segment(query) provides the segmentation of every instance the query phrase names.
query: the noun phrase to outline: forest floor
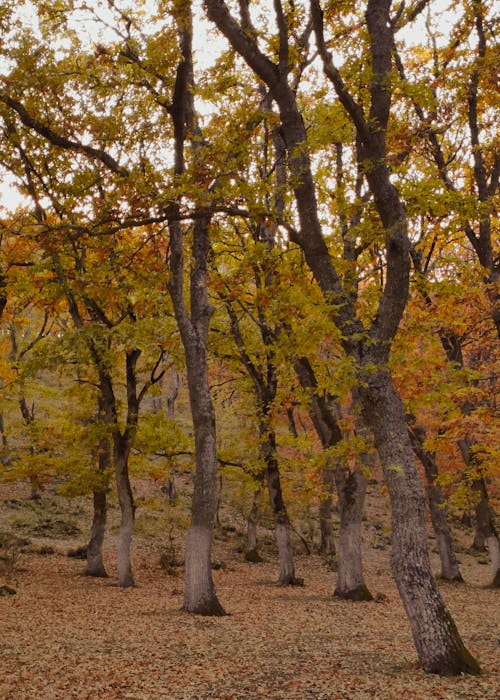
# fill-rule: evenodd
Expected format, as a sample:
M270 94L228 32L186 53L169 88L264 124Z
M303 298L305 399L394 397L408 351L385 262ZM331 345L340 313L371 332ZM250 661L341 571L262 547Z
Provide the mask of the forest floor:
M218 595L228 616L201 618L182 612L182 567L168 575L159 563L160 554L169 548L172 540L154 528L168 509L167 502L150 501L149 509L139 507L133 557L136 588L119 589L115 579L114 539L118 512L115 504L110 511L110 533L104 550L109 579L83 577L84 561L66 555L69 549L85 543L89 512L83 498L72 501L46 492L39 503L27 500L24 486L0 485L0 533L11 532L26 540L0 571L0 581L17 592L0 598L0 699L5 700L116 700L120 699L219 700L278 700L395 699L416 700L439 699L497 700L500 696L500 620L499 591L487 587L490 572L485 559L467 552L471 531L457 531L464 584L440 583L441 592L469 649L477 656L485 672L479 677L442 678L424 673L418 666L409 626L389 571L389 548L385 531L387 501L373 494L365 529L364 558L367 584L379 602L348 602L332 598L335 575L318 555L298 555L296 562L297 575L305 579L304 587L277 587L277 563L270 544L262 564L244 563L241 552L241 532L232 526L219 527L214 552L219 568L213 571ZM438 571L437 554L432 553L433 570Z

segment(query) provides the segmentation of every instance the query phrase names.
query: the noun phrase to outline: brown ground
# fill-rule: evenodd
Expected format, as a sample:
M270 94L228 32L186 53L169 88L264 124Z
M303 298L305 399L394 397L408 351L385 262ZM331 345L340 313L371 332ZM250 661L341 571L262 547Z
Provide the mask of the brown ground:
M428 675L419 669L406 618L388 571L389 548L380 549L380 532L373 528L373 511L366 528L366 579L372 593L385 593L385 601L366 603L343 602L332 598L334 576L317 556L298 556L297 575L305 577L305 588L276 587L276 562L270 555L264 564L242 563L236 533L216 542L216 558L227 566L214 572L218 595L229 615L222 618L199 618L180 611L182 599L182 569L177 576L167 576L157 563L164 542L154 537L138 536L133 550L137 588L122 590L116 586L112 534L106 548L106 564L111 577L103 580L82 577L83 562L66 556L68 548L85 541L85 535L62 537L75 521L75 506L49 494L43 498L53 504L49 522L59 522L57 533L41 533L25 514L34 512L11 487L1 486L0 491L0 526L30 537L31 543L10 571L0 572L0 582L16 588L16 595L0 597L0 699L5 700L102 700L166 698L170 700L256 700L262 698L278 700L391 699L417 700L438 699L497 700L500 696L499 592L486 588L490 568L463 551L460 555L466 585L441 584L441 590L468 647L479 658L485 672L483 676L446 679ZM39 554L41 546L53 546L54 554ZM43 505L36 512L39 523ZM53 510L60 507L59 520Z

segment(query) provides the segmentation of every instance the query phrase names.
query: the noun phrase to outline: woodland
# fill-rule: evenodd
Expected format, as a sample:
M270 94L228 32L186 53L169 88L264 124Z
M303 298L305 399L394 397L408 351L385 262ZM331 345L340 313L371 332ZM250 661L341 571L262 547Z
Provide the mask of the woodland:
M0 3L0 519L0 696L8 698L394 698L492 698L498 694L500 544L495 519L500 497L498 389L500 324L500 246L497 211L500 164L498 133L498 20L490 0L202 0L35 0L23 2Z

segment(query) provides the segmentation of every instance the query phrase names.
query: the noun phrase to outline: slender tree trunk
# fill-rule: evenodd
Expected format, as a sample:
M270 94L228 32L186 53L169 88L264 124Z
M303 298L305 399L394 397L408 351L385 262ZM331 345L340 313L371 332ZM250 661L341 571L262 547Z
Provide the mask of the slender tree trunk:
M211 216L200 203L199 217L193 222L192 259L189 286L189 308L186 303L185 289L183 229L179 219L180 207L179 202L173 202L169 209L170 254L169 259L170 278L168 285L185 355L190 405L193 423L196 462L190 524L185 547L185 585L183 606L186 611L203 615L225 615L224 611L216 595L211 566L211 555L217 503L217 455L215 414L209 388L207 350L208 332L212 308L209 302L207 284L207 262L210 249L210 234ZM205 146L196 118L193 97L192 18L190 1L176 5L176 17L181 55L176 74L173 101L169 109L174 127L174 173L180 177L185 171L184 149L187 134L189 134L195 166L198 161L198 154Z
M323 468L323 484L326 490L326 494L321 497L319 505L320 546L319 547L319 552L327 557L336 555L335 538L335 534L333 526L333 493L335 486L334 470L331 459L327 458L326 462Z
M441 578L450 581L463 581L456 556L448 520L448 511L442 489L438 481L438 470L435 455L424 449L425 431L421 426L409 425L409 433L413 450L423 465L427 480L427 493L432 524L436 536L436 540L441 566Z
M85 575L96 577L106 577L107 575L103 561L102 550L104 540L107 515L107 485L94 489L93 496L93 519L89 542L87 548L87 562ZM108 438L104 437L99 444L98 463L98 474L100 478L108 478L103 476L108 472L111 465L111 446ZM103 417L102 404L102 399L100 405L99 415Z
M366 480L359 468L351 471L337 463L326 476L330 479L333 475L337 491L340 525L337 555L338 559L338 569L336 586L334 596L355 600L371 600L372 597L364 581L362 562L362 520L366 490ZM301 358L295 361L295 368L301 385L312 390L310 410L312 420L324 449L328 449L342 440L342 434L331 402L316 392L317 384L314 372L307 358Z
M188 382L195 440L196 467L191 512L191 521L185 548L185 574L184 607L186 611L204 615L224 615L224 611L217 598L212 576L211 559L213 532L215 524L217 500L217 459L215 417L210 395L204 345L199 348L185 344Z
M2 447L6 448L8 443L7 439L7 436L5 432L4 417L3 413L0 412L0 429L1 443Z
M467 472L477 473L471 484L471 489L475 499L476 533L482 537L490 557L492 569L492 584L495 588L500 586L500 544L493 513L489 500L486 482L481 473L480 467L480 463L476 464L473 452L472 452L470 439L467 437L458 441L459 448L466 466Z
M256 563L263 561L262 557L259 555L258 548L257 528L259 511L263 495L263 485L261 480L254 494L251 508L247 520L246 548L245 553L245 560Z
M474 535L473 542L471 546L471 549L477 552L484 552L486 548L484 535L476 516L474 523Z
M391 500L392 510L392 547L391 564L394 578L410 623L419 658L425 670L443 675L453 675L464 672L476 674L480 672L479 665L463 644L452 618L445 606L431 573L425 524L425 501L423 485L420 479L408 433L402 401L393 386L387 369L378 369L375 373L372 366L364 375L360 390L365 419L373 433Z
M498 534L495 525L493 513L489 501L486 483L483 477L474 481L472 485L472 490L476 495L477 501L475 506L476 522L477 531L481 533L490 557L492 570L492 587L500 587L500 548Z
M87 548L87 562L85 571L85 575L96 577L107 577L102 555L102 548L104 540L107 511L107 489L99 489L93 491L93 519L89 542Z
M283 498L278 461L276 455L276 441L274 432L265 420L260 426L260 435L265 465L265 472L271 507L275 520L275 529L279 560L279 583L283 585L303 585L303 580L295 577L293 550L290 538L290 521Z
M134 586L131 561L131 548L135 516L135 506L128 471L128 448L120 444L122 439L116 438L117 444L114 452L115 472L116 484L121 516L117 545L117 562L119 586L125 588Z

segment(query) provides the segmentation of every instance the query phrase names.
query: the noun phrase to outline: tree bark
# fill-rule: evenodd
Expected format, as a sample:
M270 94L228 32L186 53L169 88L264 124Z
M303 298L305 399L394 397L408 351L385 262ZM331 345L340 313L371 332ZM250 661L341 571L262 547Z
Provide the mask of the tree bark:
M196 464L191 512L191 520L185 548L185 585L183 606L186 611L204 615L224 615L224 611L216 596L211 567L211 553L217 503L217 458L215 417L209 389L206 356L206 336L203 340L191 332L188 337L183 339L186 358L187 375L194 431Z
M491 562L492 580L492 586L496 588L500 587L500 548L499 539L495 524L493 512L489 502L488 494L485 479L481 477L474 480L472 486L472 490L476 497L475 511L476 517L476 528L480 532L490 557Z
M418 473L406 425L403 405L392 383L388 370L379 369L375 372L370 370L366 373L360 391L366 421L372 429L391 500L392 516L392 543L391 564L394 578L411 625L414 640L419 658L425 671L445 675L455 675L465 672L476 674L481 671L478 663L463 644L452 618L445 606L430 570L425 522L425 503L423 485Z
M362 518L367 485L366 479L359 468L351 472L338 469L337 474L337 487L339 502L339 511L341 515L338 548L338 567L336 587L333 596L353 600L372 600L373 598L364 581L362 559Z
M438 471L435 454L424 449L425 431L420 425L409 425L409 433L412 446L415 453L423 465L427 480L427 493L432 524L434 529L441 566L441 578L445 580L461 582L463 581L456 556L448 520L448 512L442 489L438 481Z
M89 542L87 548L87 559L85 575L95 577L107 577L102 554L102 548L104 540L107 514L107 489L96 489L93 493L93 518Z
M258 551L257 525L259 512L263 494L263 485L261 480L254 494L252 504L247 520L247 532L246 537L245 560L256 563L263 561L263 560Z
M338 462L332 466L328 460L326 468L331 470L337 491L340 526L337 555L338 559L337 580L334 595L342 598L354 600L371 600L372 596L369 591L364 580L362 561L362 519L367 485L366 479L359 468L351 471ZM302 387L311 390L310 415L322 445L325 450L339 443L342 439L342 433L334 412L333 402L317 392L317 381L312 367L307 358L300 358L295 361L294 367ZM329 473L326 478L332 478Z
M290 538L290 521L283 498L278 462L276 455L276 441L274 431L269 426L266 420L260 424L260 437L265 465L265 472L271 507L275 520L275 529L279 560L279 585L302 585L304 580L296 578L294 569L293 550Z
M335 484L334 469L332 465L332 461L328 458L323 468L323 484L327 493L320 498L319 509L320 543L318 551L326 557L335 556L336 552L335 541L335 532L333 526L333 495Z
M125 588L134 586L131 561L131 548L135 516L135 508L128 470L128 447L122 444L122 440L118 438L114 453L115 473L117 492L120 509L120 526L117 543L117 562L119 586Z
M500 584L500 542L496 528L494 515L489 500L486 481L481 472L481 465L480 460L475 458L471 445L471 440L468 436L458 441L459 448L466 467L466 472L472 475L471 488L475 500L474 507L476 518L476 530L475 543L478 534L484 542L490 556L492 571L492 585L497 588Z
M217 455L215 414L212 402L208 378L207 345L209 324L212 311L208 298L207 279L207 263L210 247L209 229L212 217L200 206L199 216L193 224L192 263L189 286L189 311L184 296L184 281L183 230L179 220L180 204L174 201L169 208L170 254L169 259L170 278L168 285L185 355L190 406L193 423L196 462L191 510L191 521L185 546L185 585L183 606L186 611L203 615L225 615L224 611L216 596L211 567L211 554L217 504ZM186 136L189 129L194 160L204 145L195 117L193 96L192 29L191 3L187 0L178 4L176 16L181 56L177 69L172 105L169 109L174 126L174 170L176 176L182 176L185 170L184 152Z
M85 575L96 577L107 577L103 559L102 550L105 534L107 514L108 473L112 462L112 450L109 437L103 436L98 445L98 479L102 482L93 490L93 519L89 542L87 548L87 561ZM105 416L103 409L102 396L99 401L98 419L102 421Z

